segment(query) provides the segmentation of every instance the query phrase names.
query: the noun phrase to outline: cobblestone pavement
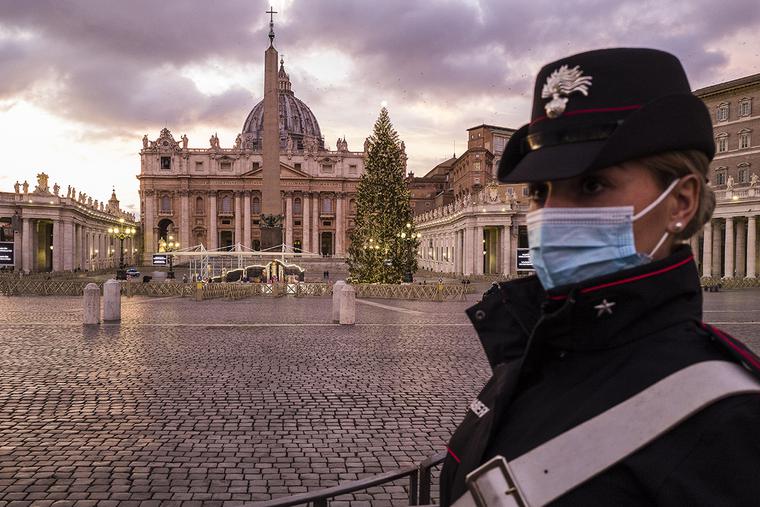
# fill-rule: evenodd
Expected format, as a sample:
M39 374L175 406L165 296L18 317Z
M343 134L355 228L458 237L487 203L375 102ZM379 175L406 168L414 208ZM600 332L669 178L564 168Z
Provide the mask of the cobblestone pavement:
M84 331L80 298L0 298L0 507L8 505L230 505L325 487L411 464L439 451L490 373L487 363L463 310L478 298L470 296L469 301L440 303L379 300L357 303L357 326L341 327L331 324L329 298L293 298L195 302L181 299L123 299L123 323ZM705 294L706 319L747 340L756 350L760 347L760 290ZM343 498L336 505L405 505L405 480Z

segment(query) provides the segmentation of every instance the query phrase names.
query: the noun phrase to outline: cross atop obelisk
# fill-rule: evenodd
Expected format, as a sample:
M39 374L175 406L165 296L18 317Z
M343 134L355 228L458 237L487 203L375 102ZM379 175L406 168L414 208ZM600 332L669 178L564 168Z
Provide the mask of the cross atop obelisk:
M270 30L269 34L270 42L270 46L274 45L273 44L273 41L275 36L273 28L273 15L278 13L275 10L274 12L273 7L270 6L270 10L266 11L267 14L270 14L270 24L269 22Z

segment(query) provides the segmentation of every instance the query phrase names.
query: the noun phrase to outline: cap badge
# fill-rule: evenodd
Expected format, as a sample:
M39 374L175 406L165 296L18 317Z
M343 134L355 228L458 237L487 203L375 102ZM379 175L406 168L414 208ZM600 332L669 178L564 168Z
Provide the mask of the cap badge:
M548 118L554 119L560 116L564 113L568 100L567 96L575 92L579 92L586 96L588 95L588 88L591 84L592 76L584 76L578 65L571 69L567 65L563 65L548 76L546 84L543 86L541 95L543 99L552 98L545 106L545 108Z

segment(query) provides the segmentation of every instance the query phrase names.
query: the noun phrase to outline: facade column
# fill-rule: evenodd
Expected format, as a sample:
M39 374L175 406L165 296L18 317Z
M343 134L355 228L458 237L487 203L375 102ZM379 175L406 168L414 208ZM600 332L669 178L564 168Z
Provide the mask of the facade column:
M733 217L726 217L725 241L724 264L725 265L724 276L726 278L734 278L734 221Z
M713 236L713 246L712 251L713 255L712 272L714 277L721 277L723 263L721 245L722 247L722 235L721 222L718 220L713 223L712 238Z
M747 250L747 278L754 278L756 274L757 244L757 236L756 232L757 230L756 215L748 216Z
M53 222L53 240L52 244L53 248L52 253L52 272L59 272L63 271L63 253L64 249L63 242L63 229L62 222L56 218Z
M313 195L313 202L312 209L313 213L312 220L312 237L313 241L312 250L318 254L321 254L320 242L319 233L319 207L320 195L317 191L311 195Z
M234 236L235 250L238 250L237 244L243 243L242 230L242 224L243 220L242 215L241 196L240 192L234 192L234 221L235 219Z
M302 252L311 252L311 225L310 220L311 214L309 194L306 192L302 194Z
M291 192L285 192L285 236L284 240L286 247L286 251L288 248L293 249L293 196Z
M63 271L73 271L74 267L74 258L75 254L74 241L75 237L73 221L69 220L63 222Z
M217 224L218 220L217 213L217 205L216 192L212 191L208 193L208 204L209 208L208 215L208 234L207 241L208 245L205 247L209 250L215 250L218 246L218 241Z
M345 194L339 192L336 196L336 255L342 258L345 254L344 249L345 230L344 225L344 204Z
M500 231L502 238L502 261L501 272L505 275L509 276L513 273L512 264L511 232L512 228L511 219L509 224L502 227Z
M144 209L145 215L142 220L143 226L144 250L146 254L150 255L156 251L156 245L154 242L153 231L155 223L155 199L153 190L144 191Z
M250 191L244 191L243 212L243 240L245 248L248 249L252 248L251 218L251 195Z
M14 271L18 272L23 269L23 240L22 231L13 231L14 253Z
M179 241L182 249L193 246L191 239L190 215L189 202L189 194L187 190L180 190L180 226Z
M33 231L31 219L27 218L23 218L22 225L22 247L21 251L22 257L22 270L26 273L31 272L32 268L33 252L32 229Z
M703 229L703 244L702 267L702 277L711 277L713 272L712 269L713 262L712 249L713 248L712 221L708 220Z
M75 268L82 270L84 269L85 254L84 243L84 226L79 223L76 227L77 235L76 233L77 242Z
M747 233L746 224L743 218L739 218L737 222L736 239L736 278L744 278L746 274L746 247Z

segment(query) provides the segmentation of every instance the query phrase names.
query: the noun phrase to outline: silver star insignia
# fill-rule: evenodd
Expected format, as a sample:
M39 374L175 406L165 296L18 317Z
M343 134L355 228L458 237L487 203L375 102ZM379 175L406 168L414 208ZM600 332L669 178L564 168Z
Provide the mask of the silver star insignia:
M599 305L593 306L598 312L596 317L599 317L606 313L612 315L612 307L617 304L614 302L608 302L605 298Z

